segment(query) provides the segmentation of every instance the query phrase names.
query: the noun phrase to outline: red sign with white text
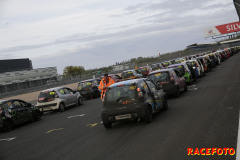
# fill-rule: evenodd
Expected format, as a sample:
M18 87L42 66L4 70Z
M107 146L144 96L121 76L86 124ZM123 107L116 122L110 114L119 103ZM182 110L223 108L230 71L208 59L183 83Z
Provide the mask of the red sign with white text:
M227 24L216 26L215 26L217 29L221 34L225 34L233 32L236 32L240 31L240 22L234 22L232 23Z
M240 22L238 21L239 22L235 22L221 25L209 28L204 29L204 33L205 37L217 36L218 35L225 34L229 33L236 32L240 31Z

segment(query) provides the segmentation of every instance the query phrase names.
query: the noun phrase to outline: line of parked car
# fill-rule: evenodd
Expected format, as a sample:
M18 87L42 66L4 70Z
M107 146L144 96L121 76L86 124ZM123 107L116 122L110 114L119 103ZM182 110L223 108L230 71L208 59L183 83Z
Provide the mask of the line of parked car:
M126 81L115 83L107 88L103 101L103 105L101 113L101 117L105 128L111 128L113 123L120 121L133 120L137 120L151 122L153 114L161 110L167 110L168 108L167 97L172 95L179 97L181 92L187 91L187 85L191 84L211 70L222 62L226 60L234 54L238 53L240 49L239 47L230 48L210 53L205 53L183 57L159 63L154 64L150 67L148 66L144 66L137 69L127 70L122 73L122 78Z
M218 65L226 60L234 54L238 53L240 47L233 47L224 50L220 50L212 53L206 53L188 56L146 66L140 67L137 69L122 71L121 76L117 74L109 74L110 77L116 82L107 89L102 105L101 117L103 121L103 125L107 128L111 128L113 123L118 121L135 120L148 122L152 122L152 115L162 110L168 110L167 96L172 96L179 97L181 92L187 91L187 85L191 84ZM0 128L7 131L12 130L15 126L23 123L27 121L35 121L40 120L43 113L49 111L57 111L62 112L67 108L73 106L78 106L83 104L85 99L91 99L100 97L101 93L98 87L100 82L103 77L90 79L79 82L76 90L66 87L59 87L47 89L40 92L37 101L37 106L19 99L0 100Z

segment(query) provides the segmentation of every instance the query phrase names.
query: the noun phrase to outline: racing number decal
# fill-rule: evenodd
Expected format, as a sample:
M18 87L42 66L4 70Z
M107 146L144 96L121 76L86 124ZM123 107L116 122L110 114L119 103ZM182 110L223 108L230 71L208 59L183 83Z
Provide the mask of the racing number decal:
M131 86L130 89L132 90L136 89L136 86Z

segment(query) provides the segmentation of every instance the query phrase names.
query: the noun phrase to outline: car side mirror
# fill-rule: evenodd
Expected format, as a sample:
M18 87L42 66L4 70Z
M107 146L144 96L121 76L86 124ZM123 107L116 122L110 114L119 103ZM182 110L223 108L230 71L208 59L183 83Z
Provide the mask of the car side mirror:
M76 90L75 91L74 89L73 94L76 94Z

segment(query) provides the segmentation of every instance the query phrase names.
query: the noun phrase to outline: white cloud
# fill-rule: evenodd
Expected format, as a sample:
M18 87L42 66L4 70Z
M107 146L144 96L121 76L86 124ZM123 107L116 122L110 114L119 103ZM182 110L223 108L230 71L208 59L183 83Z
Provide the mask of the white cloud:
M156 0L116 0L112 1L108 0L90 0L86 1L72 0L67 1L63 0L44 0L40 1L24 0L4 0L0 2L0 60L7 57L14 58L28 57L34 59L33 66L42 66L40 67L55 65L61 70L64 66L72 63L79 64L80 60L86 68L104 66L104 56L111 54L108 58L108 64L114 64L116 60L124 60L129 58L149 55L145 53L154 53L160 50L164 52L182 49L188 44L205 41L202 33L202 29L212 26L233 22L238 20L236 12L232 1L224 0L201 0L197 1L187 0L162 1ZM171 45L173 40L176 45ZM75 57L81 59L76 61ZM51 59L55 59L54 63Z

